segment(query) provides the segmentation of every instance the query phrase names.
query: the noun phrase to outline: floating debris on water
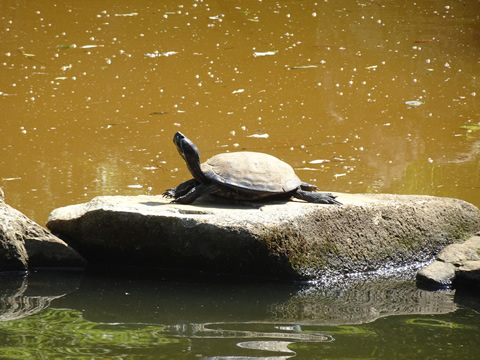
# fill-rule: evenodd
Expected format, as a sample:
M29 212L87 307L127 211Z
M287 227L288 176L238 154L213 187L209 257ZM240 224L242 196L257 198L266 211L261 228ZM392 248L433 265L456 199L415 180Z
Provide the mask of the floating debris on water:
M95 48L99 47L103 47L105 46L100 44L98 45L86 45L80 46L80 48L85 49Z
M257 138L268 138L269 136L269 134L267 133L263 133L265 134L255 134L249 135L246 137Z
M425 104L425 102L423 101L419 101L415 100L413 101L406 101L405 104L409 108L415 108L420 106L421 105Z
M129 188L135 189L139 189L143 188L143 186L139 184L134 184L126 186Z
M255 57L270 56L274 55L279 52L277 50L275 51L257 52L254 52L253 56Z
M478 124L476 125L466 125L460 126L461 129L469 131L469 132L478 131L480 130L480 125Z
M303 69L316 68L319 66L315 65L306 65L302 66L292 66L288 68L290 69Z
M131 13L115 14L116 17L130 17L139 15L139 13L135 12L133 12Z
M418 39L420 40L416 40L415 43L426 43L435 42L438 40L432 39Z
M152 53L148 53L144 54L147 58L148 57L152 58L164 56L166 57L177 54L179 53L175 51L160 52L156 50Z
M35 55L36 54L26 53L26 50L25 52L24 47L20 47L18 50L21 54L28 58L30 57L34 57Z
M295 170L300 171L321 171L323 170L318 168L304 167L297 167L299 168L295 168Z
M60 49L73 49L77 47L77 45L75 44L72 44L68 45L57 45L57 48Z

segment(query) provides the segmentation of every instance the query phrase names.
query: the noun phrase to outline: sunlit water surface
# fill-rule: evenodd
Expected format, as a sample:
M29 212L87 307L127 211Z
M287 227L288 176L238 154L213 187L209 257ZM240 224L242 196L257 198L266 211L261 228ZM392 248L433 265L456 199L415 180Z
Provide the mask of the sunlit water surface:
M22 1L0 1L0 186L4 188L8 203L43 225L53 208L89 200L98 195L158 194L190 177L172 143L173 134L179 130L194 140L205 159L219 152L245 150L268 152L292 164L302 179L328 191L415 194L457 197L480 206L479 177L480 112L478 101L480 66L480 3L476 1L132 1ZM113 282L88 280L79 290L58 291L59 299L15 297L6 286L0 336L2 358L161 358L338 358L474 358L478 340L479 308L463 307L450 293L439 308L410 305L401 311L394 306L400 297L388 298L393 307L387 311L366 295L353 303L341 297L342 291L326 294L337 306L327 306L321 295L298 293L298 289L238 286L233 290L217 285L153 281L135 293L138 281ZM344 304L374 316L324 318ZM25 302L34 310L15 318L15 306L23 307ZM412 283L402 294L416 291Z

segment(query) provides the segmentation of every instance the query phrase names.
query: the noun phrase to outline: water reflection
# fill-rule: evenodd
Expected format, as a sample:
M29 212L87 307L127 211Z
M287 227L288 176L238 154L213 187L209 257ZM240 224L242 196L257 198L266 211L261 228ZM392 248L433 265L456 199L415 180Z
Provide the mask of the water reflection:
M413 330L416 336L427 336L426 328L442 331L475 332L478 328L478 319L471 313L462 313L454 303L453 292L430 292L417 289L412 281L381 278L365 280L358 279L327 287L308 284L290 284L214 278L194 277L183 275L152 274L139 277L96 276L76 274L38 274L16 277L9 283L3 280L2 310L0 325L0 342L5 356L7 347L16 353L18 358L32 358L49 355L58 358L90 356L150 356L154 353L169 358L178 358L188 353L201 358L229 358L233 357L283 359L292 357L311 358L309 350L326 354L332 351L351 347L352 354L361 350L351 346L358 341L375 346L385 347L385 335L394 343L396 335L386 335L394 328L403 329L405 340ZM469 302L468 298L459 295L455 300Z
M24 273L14 273L2 272L0 276L1 285L0 290L0 322L21 319L41 312L49 307L52 301L76 290L79 284L81 278L81 274L73 273L63 274L56 272L48 272L36 273L29 276Z
M268 351L272 352L287 353L291 353L295 354L295 352L288 347L293 342L279 341L250 341L246 342L241 342L236 345L240 347L248 349ZM276 360L287 359L293 357L294 355L288 356L279 356L261 357L264 359L278 359ZM258 359L258 356L253 358Z

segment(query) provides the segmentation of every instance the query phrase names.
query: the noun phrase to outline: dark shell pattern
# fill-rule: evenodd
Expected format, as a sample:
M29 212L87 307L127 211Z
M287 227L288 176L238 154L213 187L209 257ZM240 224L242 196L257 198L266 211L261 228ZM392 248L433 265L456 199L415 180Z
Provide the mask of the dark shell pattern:
M216 155L201 164L201 168L206 177L211 181L231 187L248 191L270 193L274 194L288 192L292 191L298 188L302 183L290 165L273 156L267 154L254 152L236 152L234 153L224 153Z

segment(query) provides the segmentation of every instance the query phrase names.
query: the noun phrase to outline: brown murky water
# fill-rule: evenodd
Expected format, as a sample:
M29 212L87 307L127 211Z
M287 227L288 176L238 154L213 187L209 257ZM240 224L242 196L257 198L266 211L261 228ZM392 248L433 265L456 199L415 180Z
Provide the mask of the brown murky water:
M173 132L180 130L195 141L205 159L218 152L244 150L268 152L294 165L302 179L329 191L405 193L458 197L480 206L479 178L480 108L478 101L480 66L480 3L476 1L250 1L113 1L1 1L0 6L0 174L8 202L43 225L50 211L59 206L86 201L98 195L159 193L190 177L172 142Z
M161 1L79 1L1 0L0 7L0 186L4 188L8 203L43 225L53 208L89 200L98 195L158 194L190 177L172 142L173 134L179 129L198 144L204 159L218 152L245 150L268 152L292 164L302 179L329 191L422 194L455 197L480 205L480 107L478 103L480 67L480 2L476 0L373 1L367 0L268 1L173 0ZM249 340L214 339L189 340L195 333L163 342L160 329L148 327L147 341L128 325L138 313L143 325L171 308L179 310L171 322L186 330L185 322L219 317L239 330L273 333L282 327L265 327L265 314L255 315L261 295L271 296L275 306L297 295L288 289L283 300L267 286L254 290L239 286L240 296L222 297L222 285L211 290L204 284L187 284L183 300L177 282L165 290L160 279L138 292L137 281L118 284L107 281L101 285L83 280L83 288L36 316L2 322L1 353L10 358L54 357L71 359L74 354L108 354L113 358L131 358L125 354L142 354L143 358L197 358L207 354L253 355L241 349ZM308 341L294 348L301 358L317 358L324 353L333 358L362 357L392 358L392 354L409 358L476 357L478 350L478 310L440 309L437 315L394 315L355 327L307 326L305 330L332 333L336 342L316 344ZM284 328L295 329L316 310L325 312L321 296ZM366 292L366 307L376 310L375 293ZM293 356L283 341L280 351L283 360ZM16 305L22 301L8 295L2 303ZM209 295L206 300L190 289L198 288ZM343 307L362 308L340 298ZM236 309L222 314L223 302ZM82 312L89 321L101 321L97 326L82 319ZM263 348L250 358L266 355ZM193 320L184 314L184 309L193 313ZM93 298L92 311L84 312Z

